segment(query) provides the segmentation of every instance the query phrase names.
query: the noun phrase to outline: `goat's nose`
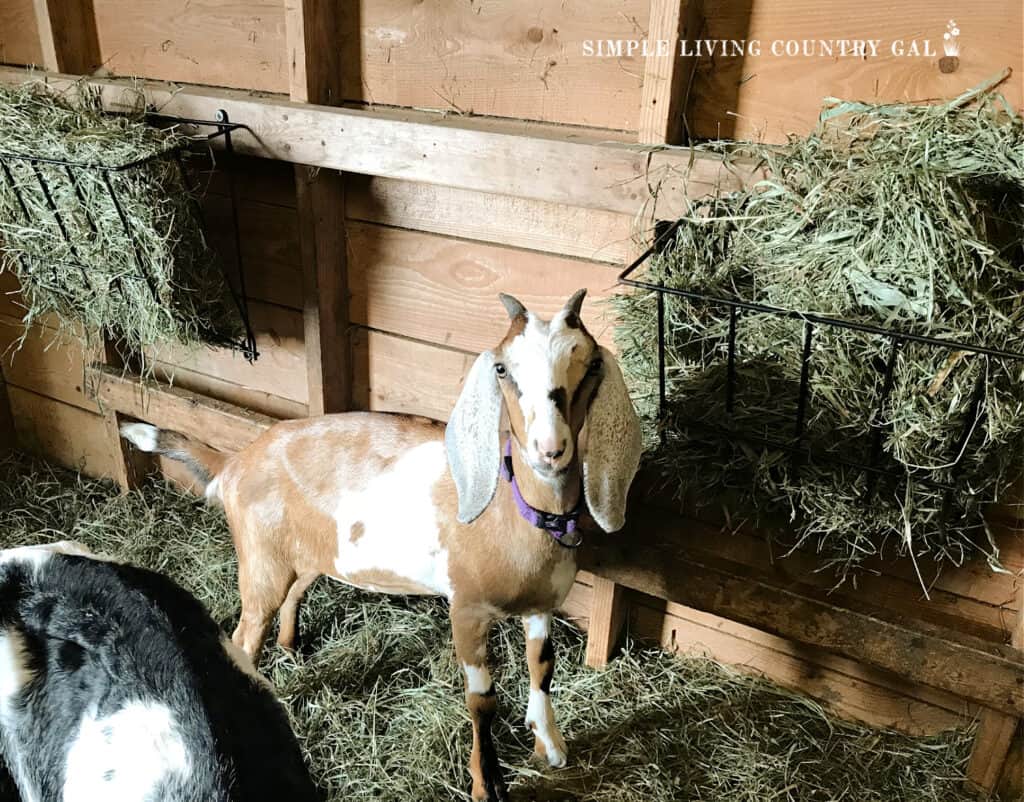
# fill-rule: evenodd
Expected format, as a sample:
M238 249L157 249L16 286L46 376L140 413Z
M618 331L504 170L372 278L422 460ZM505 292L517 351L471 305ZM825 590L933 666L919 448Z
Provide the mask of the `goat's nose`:
M564 438L560 441L553 437L542 441L535 440L534 445L536 449L546 461L552 462L556 460L564 454L566 448L567 442Z

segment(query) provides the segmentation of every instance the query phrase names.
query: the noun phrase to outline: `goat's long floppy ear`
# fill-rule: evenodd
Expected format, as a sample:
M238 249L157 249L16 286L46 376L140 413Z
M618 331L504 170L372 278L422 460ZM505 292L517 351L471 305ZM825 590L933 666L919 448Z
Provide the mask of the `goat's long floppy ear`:
M489 351L480 354L470 370L446 428L445 439L449 465L458 492L458 521L469 524L480 515L491 501L496 488L500 466L500 443L499 430L502 405L502 396L494 371L494 355Z
M601 347L603 366L602 381L589 409L586 421L587 431L586 451L583 456L584 486L585 497L592 516L605 532L612 532L621 529L625 522L626 500L631 483L638 468L642 449L642 440L640 423L628 393L619 367L612 354Z

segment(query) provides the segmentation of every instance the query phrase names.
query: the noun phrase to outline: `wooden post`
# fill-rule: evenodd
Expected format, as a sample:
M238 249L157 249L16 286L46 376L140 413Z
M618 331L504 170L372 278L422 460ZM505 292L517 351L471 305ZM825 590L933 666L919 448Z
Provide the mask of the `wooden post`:
M625 618L625 605L622 597L624 589L614 582L595 575L592 590L592 598L587 640L586 665L595 668L605 668L617 644Z
M45 67L49 70L77 75L89 75L102 63L92 0L34 0L35 17ZM103 415L105 429L115 455L113 478L124 492L137 487L146 475L156 469L156 458L136 450L120 437L119 427L124 420L120 414L112 410L104 410ZM103 359L106 365L123 369L126 364L124 356L118 352L112 340L104 335Z
M304 287L304 330L307 361L308 406L310 415L342 411L350 407L352 366L349 333L344 179L340 173L295 165L295 173ZM286 38L289 60L291 100L327 105L339 104L341 74L339 45L338 4L329 0L286 0Z
M47 70L76 75L89 75L102 63L92 0L33 0L37 27L43 58L43 65Z
M689 138L689 127L686 118L690 89L694 78L697 60L696 56L682 55L681 42L687 42L692 53L692 42L699 35L703 20L703 8L701 0L651 0L648 41L652 43L667 43L667 46L647 56L645 60L638 135L638 142L646 144L680 144Z
M140 451L120 436L120 426L129 419L112 408L103 405L101 400L101 407L106 435L113 448L114 456L112 479L117 483L123 493L139 487L147 475L158 472L159 466L157 456ZM123 371L132 360L126 358L117 348L113 339L104 335L103 350L103 363L110 368Z
M969 783L984 793L992 793L1000 783L1004 771L1021 771L1020 761L1010 759L1010 750L1022 720L1016 716L984 708L973 746L967 773ZM1011 638L1011 644L1024 651L1024 576L1017 576L1017 599L1018 611L1014 629ZM1010 784L1014 778L1005 778L1005 783ZM1020 692L1024 695L1024 687Z

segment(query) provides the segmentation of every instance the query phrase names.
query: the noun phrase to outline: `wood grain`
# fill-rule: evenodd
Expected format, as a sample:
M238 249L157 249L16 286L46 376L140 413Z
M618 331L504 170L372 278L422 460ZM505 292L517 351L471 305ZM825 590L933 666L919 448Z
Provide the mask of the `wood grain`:
M351 219L505 245L619 265L625 263L631 251L633 217L629 215L490 193L484 193L435 185L357 175L347 177L347 216Z
M696 525L667 517L634 512L622 539L630 542L628 558L609 538L589 549L584 566L596 574L631 588L703 610L893 672L912 681L953 693L999 711L1019 715L1024 711L1024 697L1019 690L1024 681L1024 655L1013 648L920 621L869 603L846 600L841 604L816 588L793 582L778 583L761 571L754 571L714 556L694 555L677 546L679 531Z
M147 357L167 365L179 365L192 371L303 404L307 404L306 367L302 315L298 311L260 302L250 302L249 309L260 355L254 363L250 363L238 352L226 349L194 348L171 343L147 350Z
M614 582L599 576L594 576L592 582L592 593L585 661L588 666L599 669L606 667L618 642L625 616L625 607L623 599L623 588Z
M356 329L353 335L355 408L420 415L445 422L450 414L463 382L475 359L476 355L370 330Z
M43 65L43 56L40 40L36 26L34 4L33 0L5 0L0 6L0 62L9 64L32 65Z
M640 57L602 58L584 56L583 40L640 38L647 29L648 0L519 0L514 3L451 3L444 0L364 0L358 4L359 42L344 49L344 97L373 103L556 122L636 131L642 68Z
M74 74L90 75L102 62L93 5L93 0L34 0L36 29L39 36L42 66L49 70Z
M640 105L640 118L638 130L638 141L643 143L662 144L680 144L689 128L685 119L689 89L697 64L696 55L684 56L681 42L697 40L704 17L703 0L651 0L648 39L664 49L648 55L644 60L644 74Z
M630 635L660 643L664 648L684 656L706 656L745 672L766 677L780 685L817 700L836 715L880 727L893 727L910 733L932 735L960 726L973 710L952 695L942 694L852 661L832 656L714 616L708 616L678 605L641 598L630 592L627 596Z
M96 389L97 397L102 404L125 415L192 436L216 449L227 451L237 451L243 449L277 420L239 407L196 395L180 388L173 388L157 382L141 380L138 376L125 375L106 366L95 366L89 369L89 376Z
M95 477L112 477L115 472L114 444L107 434L102 416L68 404L13 386L7 388L19 447L56 463Z
M761 176L761 172L745 162L724 163L718 156L684 149L658 150L608 140L607 133L545 124L470 117L447 117L420 111L385 109L362 110L306 105L234 90L145 84L146 101L167 114L211 120L221 108L253 128L253 135L238 131L233 139L238 153L344 171L409 180L636 215L642 212L671 219L686 211L686 197L700 197L719 188L735 188ZM105 106L113 110L126 107L126 82L92 78L88 82L99 91ZM0 67L0 83L22 83L26 78L24 71ZM69 76L47 76L57 91L71 83Z
M873 102L889 102L953 97L1009 66L1016 72L1002 89L1013 106L1024 105L1024 72L1020 59L1024 48L1024 6L1017 0L980 0L967 6L956 0L912 0L897 4L882 0L870 0L855 4L838 0L790 0L758 3L745 0L709 5L704 38L761 40L761 56L701 58L694 96L695 126L698 136L782 142L790 131L806 135L816 122L824 96ZM860 39L883 39L878 57L774 56L769 51L772 40ZM961 48L958 70L946 75L939 68L946 23L953 18L959 23ZM929 38L937 55L929 58L896 58L891 53L892 41Z
M274 92L286 92L288 88L284 23L284 4L276 0L205 0L202 4L185 0L94 0L102 59L106 67L115 74L189 83L199 83Z
M4 377L9 384L97 414L101 411L85 389L85 365L100 357L100 351L87 355L79 341L62 337L54 330L39 326L32 327L19 350L16 345L24 330L20 321L0 314L0 351L3 355L2 364Z
M349 228L351 255L350 267L351 321L378 329L476 353L497 345L508 329L508 316L496 297L502 291L518 297L531 311L547 318L559 311L572 293L583 286L590 290L583 308L583 321L602 344L611 344L611 328L600 300L609 297L616 289L616 271L609 266L532 252L353 222Z

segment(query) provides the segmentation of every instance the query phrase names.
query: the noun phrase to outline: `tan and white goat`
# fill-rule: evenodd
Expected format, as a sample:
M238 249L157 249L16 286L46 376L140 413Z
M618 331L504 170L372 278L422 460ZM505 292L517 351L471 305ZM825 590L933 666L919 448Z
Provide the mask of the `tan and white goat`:
M309 585L322 573L361 588L391 593L444 595L448 598L456 652L465 672L467 703L474 724L471 766L474 800L507 798L490 730L497 703L485 660L488 626L499 617L520 616L524 623L531 684L526 722L536 735L536 751L555 767L566 763L566 745L555 723L549 693L554 657L549 635L551 612L564 601L576 574L575 552L538 525L566 524L582 506L581 492L592 517L607 532L623 526L627 493L637 468L641 449L639 424L614 357L596 343L579 318L584 291L579 291L550 322L537 318L510 296L501 296L512 322L503 342L475 360L447 426L413 416L356 412L278 423L241 452L229 456L146 424L127 424L122 431L138 448L183 460L207 481L207 496L222 502L238 554L242 614L232 639L255 659L274 613L280 611L279 644L291 649L296 636L298 603ZM516 483L498 480L506 447ZM502 443L503 411L511 436Z

